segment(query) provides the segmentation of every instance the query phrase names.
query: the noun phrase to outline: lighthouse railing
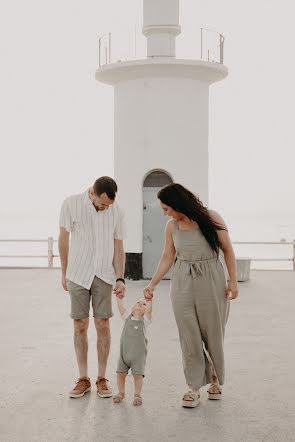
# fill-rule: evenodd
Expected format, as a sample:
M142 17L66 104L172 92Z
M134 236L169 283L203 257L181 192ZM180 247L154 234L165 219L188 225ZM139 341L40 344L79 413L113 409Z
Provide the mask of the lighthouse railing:
M201 26L181 26L181 32L176 38L176 59L185 59L205 61L215 63L223 64L224 60L224 44L225 36L214 30ZM100 36L99 41L99 68L107 64L133 60L147 59L147 46L146 38L142 33L142 29L137 26L126 26L120 27L113 31Z

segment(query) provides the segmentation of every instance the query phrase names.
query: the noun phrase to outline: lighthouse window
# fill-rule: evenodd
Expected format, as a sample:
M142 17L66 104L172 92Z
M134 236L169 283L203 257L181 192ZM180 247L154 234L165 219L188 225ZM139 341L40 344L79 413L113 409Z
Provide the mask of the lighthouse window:
M152 171L146 178L143 185L145 187L162 187L172 182L174 182L173 181L169 175L164 172L160 171Z

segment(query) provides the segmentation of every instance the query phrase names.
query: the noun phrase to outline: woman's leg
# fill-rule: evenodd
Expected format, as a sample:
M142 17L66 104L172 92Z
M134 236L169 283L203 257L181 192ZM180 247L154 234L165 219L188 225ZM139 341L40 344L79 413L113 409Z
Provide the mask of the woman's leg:
M201 386L206 385L206 363L204 355L202 339L194 301L194 296L189 287L176 287L171 283L171 297L172 305L178 329L182 355L184 373L188 386L195 392L197 392Z
M210 377L206 379L211 383L220 383L222 386L224 382L224 353L223 348L225 325L228 317L229 307L229 302L225 297L226 286L224 278L223 270L218 263L211 266L210 271L205 271L205 276L195 280L195 298L196 310L199 321L201 335L206 351L209 355L208 359L211 366L210 373Z

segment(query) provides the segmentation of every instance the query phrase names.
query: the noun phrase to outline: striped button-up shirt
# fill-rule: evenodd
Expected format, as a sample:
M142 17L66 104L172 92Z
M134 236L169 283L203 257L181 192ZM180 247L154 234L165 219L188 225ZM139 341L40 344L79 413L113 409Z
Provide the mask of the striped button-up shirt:
M108 209L96 211L96 210L89 196L89 189L86 192L66 198L62 205L60 216L59 225L71 233L69 256L66 276L70 281L89 289L95 276L112 285L115 279L115 270L113 265L114 249L114 239L124 240L126 236L126 227L123 210L119 206L117 202L113 203Z

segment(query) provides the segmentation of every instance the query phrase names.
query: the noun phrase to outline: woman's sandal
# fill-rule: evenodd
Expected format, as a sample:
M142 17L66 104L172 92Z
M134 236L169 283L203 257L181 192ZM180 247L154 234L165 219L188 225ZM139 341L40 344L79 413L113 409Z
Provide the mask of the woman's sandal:
M113 402L116 403L121 403L125 397L125 394L121 392L118 393L118 394L113 397Z
M143 400L140 394L134 394L134 398L133 405L135 406L142 405Z
M216 400L220 400L222 397L222 392L220 387L218 384L212 383L208 390L207 389L208 395L208 399Z
M200 402L200 393L196 393L192 391L189 391L183 395L182 404L183 407L187 407L192 408L196 407Z

